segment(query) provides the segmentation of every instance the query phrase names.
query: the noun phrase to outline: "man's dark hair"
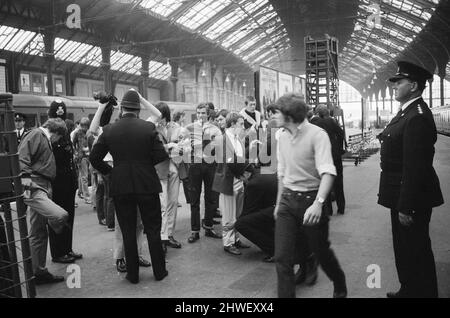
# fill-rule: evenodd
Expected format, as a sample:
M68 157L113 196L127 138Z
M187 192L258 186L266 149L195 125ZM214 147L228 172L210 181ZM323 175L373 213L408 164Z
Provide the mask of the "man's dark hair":
M255 97L253 96L247 96L245 101L245 105L248 105L248 102L252 102L255 101Z
M315 109L315 114L319 116L321 118L325 118L330 116L330 112L327 106L322 104L319 104Z
M279 111L280 109L278 105L274 103L270 103L272 104L267 105L266 110L267 113L272 112L270 113L274 113L278 110Z
M230 112L226 117L226 128L230 128L232 125L236 124L239 119L244 117L238 113L234 112Z
M165 103L164 102L160 102L155 105L155 106L161 113L161 118L166 120L167 123L170 122L171 117L170 110L169 106Z
M49 131L49 132L58 134L62 136L66 135L67 129L65 122L60 118L49 118L42 126L43 128L47 128Z
M175 112L174 112L173 116L173 120L174 122L178 122L181 118L181 117L185 116L185 112L183 111L177 111Z
M202 108L206 109L206 112L209 118L210 113L210 109L211 110L208 105L207 103L200 103L196 108L196 110L200 109L204 109Z
M216 114L215 118L219 118L217 117L221 116L225 118L226 118L229 113L230 112L226 109L223 109L219 110Z
M206 103L210 109L211 110L215 110L215 107L213 103L212 102L208 102Z
M308 111L308 107L304 100L305 99L301 96L293 93L284 95L278 99L276 103L279 107L282 114L286 117L290 117L294 123L302 123L306 116Z

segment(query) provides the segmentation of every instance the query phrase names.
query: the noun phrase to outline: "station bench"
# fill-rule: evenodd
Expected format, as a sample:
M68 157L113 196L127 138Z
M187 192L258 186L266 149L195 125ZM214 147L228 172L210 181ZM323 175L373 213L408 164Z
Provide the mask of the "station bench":
M363 161L379 150L379 144L372 130L357 134L350 135L347 145L347 150L342 156L342 161L354 161L354 165L356 166Z

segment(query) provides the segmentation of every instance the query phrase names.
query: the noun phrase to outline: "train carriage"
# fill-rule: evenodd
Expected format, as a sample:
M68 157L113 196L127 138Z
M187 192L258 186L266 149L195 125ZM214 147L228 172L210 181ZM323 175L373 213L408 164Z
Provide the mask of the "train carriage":
M13 106L15 111L26 115L26 127L28 128L37 127L43 124L48 118L47 111L51 103L56 99L62 100L66 105L68 114L67 118L75 121L85 117L92 119L98 107L98 101L96 101L92 98L75 96L52 96L25 94L13 94ZM163 101L168 104L172 114L176 111L185 111L185 124L192 122L196 117L196 105L191 103ZM149 117L149 112L146 110L142 110L140 117L144 119ZM118 109L113 114L113 121L118 115Z
M438 133L444 134L450 136L450 105L447 105L443 106L435 107L431 108L431 112L432 111Z

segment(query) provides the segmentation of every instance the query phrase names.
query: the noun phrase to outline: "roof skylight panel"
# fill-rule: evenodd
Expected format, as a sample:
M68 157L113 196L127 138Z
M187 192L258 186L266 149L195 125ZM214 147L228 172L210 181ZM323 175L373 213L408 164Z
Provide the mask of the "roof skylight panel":
M205 0L199 2L190 9L179 18L176 22L190 29L194 30L216 14L217 13L231 3L231 0L224 0L220 1L214 0Z
M203 32L203 35L212 40L216 39L219 35L224 33L231 29L238 21L242 21L243 17L242 16L242 12L240 8L237 8L232 11L223 17L216 21L216 22Z
M9 51L20 52L23 48L36 34L36 33L5 26L0 26L0 49L8 50Z
M151 10L151 11L160 15L166 17L168 16L182 5L185 1L186 0L145 0L140 3L141 8L142 7Z

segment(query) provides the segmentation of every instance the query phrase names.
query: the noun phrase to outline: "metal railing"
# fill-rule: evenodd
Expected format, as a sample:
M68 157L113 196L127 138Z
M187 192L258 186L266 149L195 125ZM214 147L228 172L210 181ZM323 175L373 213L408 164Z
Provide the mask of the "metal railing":
M26 213L27 208L23 200L23 188L21 183L17 140L14 121L14 111L12 105L12 94L7 93L5 94L0 94L0 298L4 298L35 297L36 293L35 289L30 246L27 226Z

